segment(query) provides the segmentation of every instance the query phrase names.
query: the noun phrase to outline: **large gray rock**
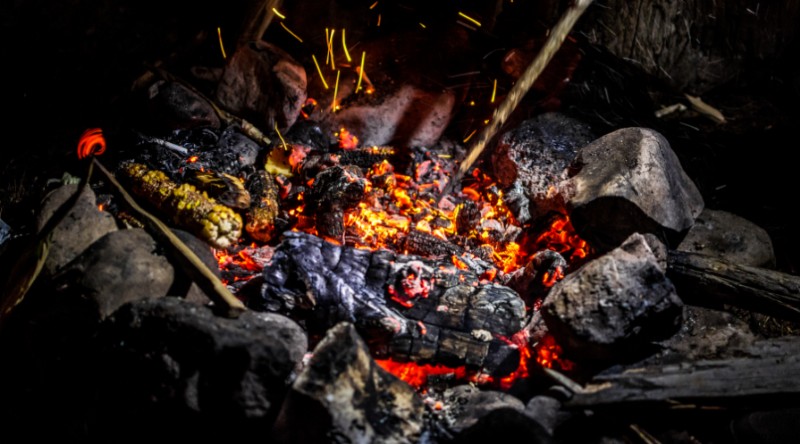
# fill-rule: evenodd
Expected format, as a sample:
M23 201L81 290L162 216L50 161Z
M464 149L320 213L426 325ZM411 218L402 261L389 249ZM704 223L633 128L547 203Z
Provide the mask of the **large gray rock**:
M111 232L95 242L53 278L57 288L66 294L76 295L93 306L99 319L108 316L125 303L141 299L165 296L173 284L174 270L167 259L159 253L159 248L153 238L142 229L131 229Z
M210 308L196 305L179 298L166 297L138 301L125 305L102 325L98 363L101 426L114 430L125 430L137 436L150 436L154 433L187 437L207 435L240 439L257 433L264 435L268 432L307 348L307 340L304 332L293 320L276 314L247 311L234 320L215 315Z
M673 334L680 325L683 304L676 294L674 286L665 276L643 236L634 233L622 246L588 263L556 283L542 305L542 316L550 332L572 357L579 359L597 359L604 360L624 356L630 357L651 341L663 339Z
M340 323L331 329L313 351L313 356L294 384L284 404L274 430L275 442L292 443L346 442L357 443L417 443L423 428L423 402L411 387L379 367L372 359L367 348L351 323Z
M652 233L664 238L669 247L675 247L703 210L704 201L695 185L683 170L677 157L664 137L654 130L634 127L617 130L598 139L581 149L571 168L578 172L571 178L567 205L573 225L581 236L600 251L608 251L619 245L633 233Z
M556 112L549 112L525 121L515 129L504 134L491 154L491 166L493 175L501 186L505 187L504 199L518 220L522 223L537 219L552 211L564 212L563 192L561 188L568 177L567 168L577 155L578 149L592 141L595 137L586 124Z
M58 271L77 256L98 239L109 233L117 230L116 222L110 213L99 210L96 201L96 196L90 187L86 187L73 207L52 233L52 240L47 259L42 272L46 275L52 275ZM61 205L65 203L78 189L78 185L65 185L48 194L43 201L36 222L37 230L41 230Z
M276 46L263 41L257 41L240 46L229 60L216 91L216 98L223 107L265 130L272 130L276 124L281 131L286 131L295 122L307 97L307 81L305 69L288 54Z
M188 129L206 126L216 128L220 127L220 120L212 106L201 96L180 83L164 81L159 81L148 87L148 120L155 129L163 132L167 132L178 129Z
M681 243L677 246L677 250L712 255L736 264L758 267L774 268L776 261L772 243L769 235L764 229L741 217L725 211L713 210L706 208L700 215Z

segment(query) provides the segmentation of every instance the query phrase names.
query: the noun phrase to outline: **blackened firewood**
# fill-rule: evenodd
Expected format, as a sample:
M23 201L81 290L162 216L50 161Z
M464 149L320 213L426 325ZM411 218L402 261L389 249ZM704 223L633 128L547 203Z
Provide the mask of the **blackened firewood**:
M630 368L622 372L598 376L564 405L568 408L583 409L589 407L597 409L636 404L638 409L646 405L665 408L673 408L682 404L687 408L709 406L744 405L749 408L759 403L773 409L781 400L790 401L796 406L800 395L800 379L796 378L800 370L800 343L792 337L757 342L746 352L746 356L729 359L687 362L676 365Z
M688 302L703 305L724 303L739 306L767 314L791 320L800 320L800 277L772 270L732 263L715 257L696 253L677 251L669 251L667 263L667 275L675 284L682 298Z
M322 171L316 176L313 186L307 196L307 213L317 215L316 226L319 235L335 239L342 239L344 234L344 211L355 207L361 200L365 193L366 182L360 169L356 166L348 165L346 166L335 166Z
M456 226L457 233L463 236L467 236L471 232L479 229L480 223L480 210L477 205L472 200L468 200L458 205L457 209Z
M341 164L346 165L355 165L366 169L371 167L376 164L388 159L395 154L395 150L387 147L372 147L370 148L344 151L339 154Z
M544 297L549 289L556 281L564 276L568 265L562 255L555 251L551 250L543 250L536 253L531 259L525 267L507 275L508 281L504 283L515 290L526 300Z
M458 269L449 259L438 261L407 255L400 255L387 250L370 251L335 245L306 233L288 232L264 272L259 295L248 297L247 305L255 309L289 312L306 318L307 325L311 330L322 331L341 321L353 322L369 341L376 354L392 356L396 360L441 363L452 366L464 365L494 374L511 372L519 361L519 351L507 340L522 328L525 316L525 304L511 288L493 284L480 284L477 273Z

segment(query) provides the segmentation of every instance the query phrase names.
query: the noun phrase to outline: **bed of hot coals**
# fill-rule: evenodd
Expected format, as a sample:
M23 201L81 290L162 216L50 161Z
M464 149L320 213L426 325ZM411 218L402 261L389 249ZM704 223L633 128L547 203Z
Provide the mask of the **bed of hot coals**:
M759 338L723 308L730 304L789 318L797 315L797 281L766 269L775 262L770 239L762 229L732 214L708 209L666 139L653 129L632 127L596 135L588 125L558 112L541 113L503 132L453 195L440 196L469 142L441 137L455 113L455 96L415 78L387 79L380 65L359 65L328 47L327 75L336 77L333 95L322 73L311 82L305 67L277 46L262 41L240 45L220 72L204 73L205 91L154 67L135 84L129 121L105 141L96 130L79 148L79 155L96 154L145 208L167 223L249 309L234 319L218 315L202 290L191 282L108 184L96 179L55 229L39 280L25 300L5 320L9 355L26 362L6 373L6 383L19 380L24 412L42 409L72 428L63 433L99 441L132 441L156 434L172 438L253 438L287 442L479 442L497 438L545 442L627 437L657 443L651 432L671 440L719 439L732 423L739 439L780 417L761 412L791 404L800 387L794 377L799 368L797 341ZM38 224L40 228L79 187L66 178L42 203ZM692 429L700 422L725 424L711 431ZM669 424L652 421L653 411L663 414Z

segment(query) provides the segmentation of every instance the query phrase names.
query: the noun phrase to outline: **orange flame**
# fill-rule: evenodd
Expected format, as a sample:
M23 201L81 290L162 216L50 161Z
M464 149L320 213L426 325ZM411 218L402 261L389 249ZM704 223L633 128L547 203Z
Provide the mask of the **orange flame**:
M80 160L91 156L98 156L104 153L106 149L106 142L104 137L100 128L89 128L81 136L78 144L77 155Z

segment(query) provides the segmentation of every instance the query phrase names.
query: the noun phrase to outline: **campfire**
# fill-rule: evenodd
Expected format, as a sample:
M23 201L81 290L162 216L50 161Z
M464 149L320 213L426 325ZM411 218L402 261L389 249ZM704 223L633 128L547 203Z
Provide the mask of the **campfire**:
M84 171L52 183L37 212L36 231L18 241L28 243L10 263L0 303L4 353L30 362L1 375L34 383L37 397L81 394L77 409L67 415L71 434L90 441L129 429L131 441L156 430L173 439L259 437L281 442L473 442L498 435L547 442L583 440L611 435L648 442L713 442L731 423L737 439L787 432L755 423L797 413L798 342L790 336L760 337L736 316L747 310L792 330L800 315L800 278L775 269L771 239L763 229L737 215L712 209L675 152L680 142L644 125L599 125L561 107L584 60L591 37L574 24L598 19L590 1L582 0L552 10L547 32L513 39L499 28L517 20L482 7L444 12L376 3L340 9L324 20L280 2L257 2L231 38L221 25L200 40L215 52L216 62L158 60L134 78L119 121L105 127L84 127L71 156ZM690 111L709 125L725 125L723 111L688 93L677 107L660 109L659 120ZM669 425L651 421L653 412L669 416ZM487 50L476 66L474 45ZM696 425L708 419L710 431Z

